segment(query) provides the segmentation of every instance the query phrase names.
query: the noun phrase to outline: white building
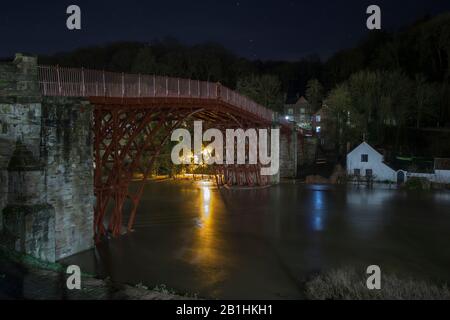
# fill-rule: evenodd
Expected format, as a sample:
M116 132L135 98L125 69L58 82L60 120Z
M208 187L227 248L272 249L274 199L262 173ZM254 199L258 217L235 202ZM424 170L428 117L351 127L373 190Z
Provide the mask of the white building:
M384 163L384 156L377 151L367 143L363 142L349 153L347 155L347 174L349 175L366 177L371 176L376 181L382 181L401 182L405 181L406 172L402 170L396 171Z
M450 184L450 159L440 158L436 158L434 161L435 182L441 183Z
M415 177L424 178L432 182L450 184L450 159L436 158L434 162L434 169L432 173L407 172L406 170L395 170L386 164L385 165L383 155L377 151L367 143L363 142L349 153L347 155L347 175L367 177L372 176L375 181L388 181L401 183L405 182L409 178Z

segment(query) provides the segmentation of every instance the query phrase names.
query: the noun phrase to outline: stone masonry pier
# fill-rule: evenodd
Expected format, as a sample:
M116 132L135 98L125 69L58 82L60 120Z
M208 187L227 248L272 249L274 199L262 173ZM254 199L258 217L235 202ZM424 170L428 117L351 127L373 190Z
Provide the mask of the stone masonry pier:
M36 58L17 54L13 62L0 63L0 228L2 244L24 253L49 261L54 261L93 247L93 209L94 205L93 180L92 108L87 101L75 98L56 98L42 97L38 87Z

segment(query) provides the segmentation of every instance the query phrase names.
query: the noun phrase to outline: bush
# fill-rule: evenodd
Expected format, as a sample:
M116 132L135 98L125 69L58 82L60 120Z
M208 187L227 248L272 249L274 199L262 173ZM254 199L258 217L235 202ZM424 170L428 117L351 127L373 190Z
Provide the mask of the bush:
M430 182L429 180L425 178L415 177L410 177L405 183L403 187L407 190L429 190L431 186Z
M366 273L359 274L352 269L337 269L318 276L306 283L306 298L313 300L450 300L450 291L446 284L441 287L422 281L417 281L410 279L401 279L394 275L381 274L381 290L369 290L366 285Z

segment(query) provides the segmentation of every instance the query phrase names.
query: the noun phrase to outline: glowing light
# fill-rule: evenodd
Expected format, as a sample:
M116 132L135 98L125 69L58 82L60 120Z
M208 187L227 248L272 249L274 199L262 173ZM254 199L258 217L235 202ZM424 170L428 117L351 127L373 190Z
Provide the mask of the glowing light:
M191 152L190 151L186 154L181 155L183 156L179 156L179 159L181 163L187 164L191 163L191 162L193 158L193 156Z
M202 188L203 194L203 199L204 203L209 203L210 201L210 197L211 197L210 193L210 189L206 187L204 187Z
M207 148L206 148L204 149L203 149L202 153L203 157L203 161L207 161L211 158L212 152L213 151Z

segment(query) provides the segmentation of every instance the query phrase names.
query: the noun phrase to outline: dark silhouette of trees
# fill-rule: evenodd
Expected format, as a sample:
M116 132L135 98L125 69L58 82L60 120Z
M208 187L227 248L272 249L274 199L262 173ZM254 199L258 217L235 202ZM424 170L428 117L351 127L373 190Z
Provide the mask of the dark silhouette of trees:
M252 99L260 104L265 106L275 111L280 112L283 107L283 95L281 89L281 83L277 76L269 75L264 75L260 76L252 75L247 77L239 79L237 85L237 90L244 95Z
M317 111L325 100L334 121L336 146L340 149L348 142L356 143L364 136L372 142L382 144L389 140L397 146L405 141L401 139L408 128L422 129L450 127L450 13L434 17L426 17L397 32L372 31L355 47L339 51L324 62L315 54L296 61L254 61L237 56L218 43L206 43L189 46L183 44L172 38L166 38L148 43L124 42L95 47L82 48L71 52L39 57L41 63L109 70L113 71L155 74L212 81L217 81L233 89L237 89L254 100L275 110L282 110L284 97L295 99L304 94Z
M312 107L313 111L315 112L319 110L321 108L324 97L324 89L321 83L316 79L312 79L308 81L305 94L308 101Z

